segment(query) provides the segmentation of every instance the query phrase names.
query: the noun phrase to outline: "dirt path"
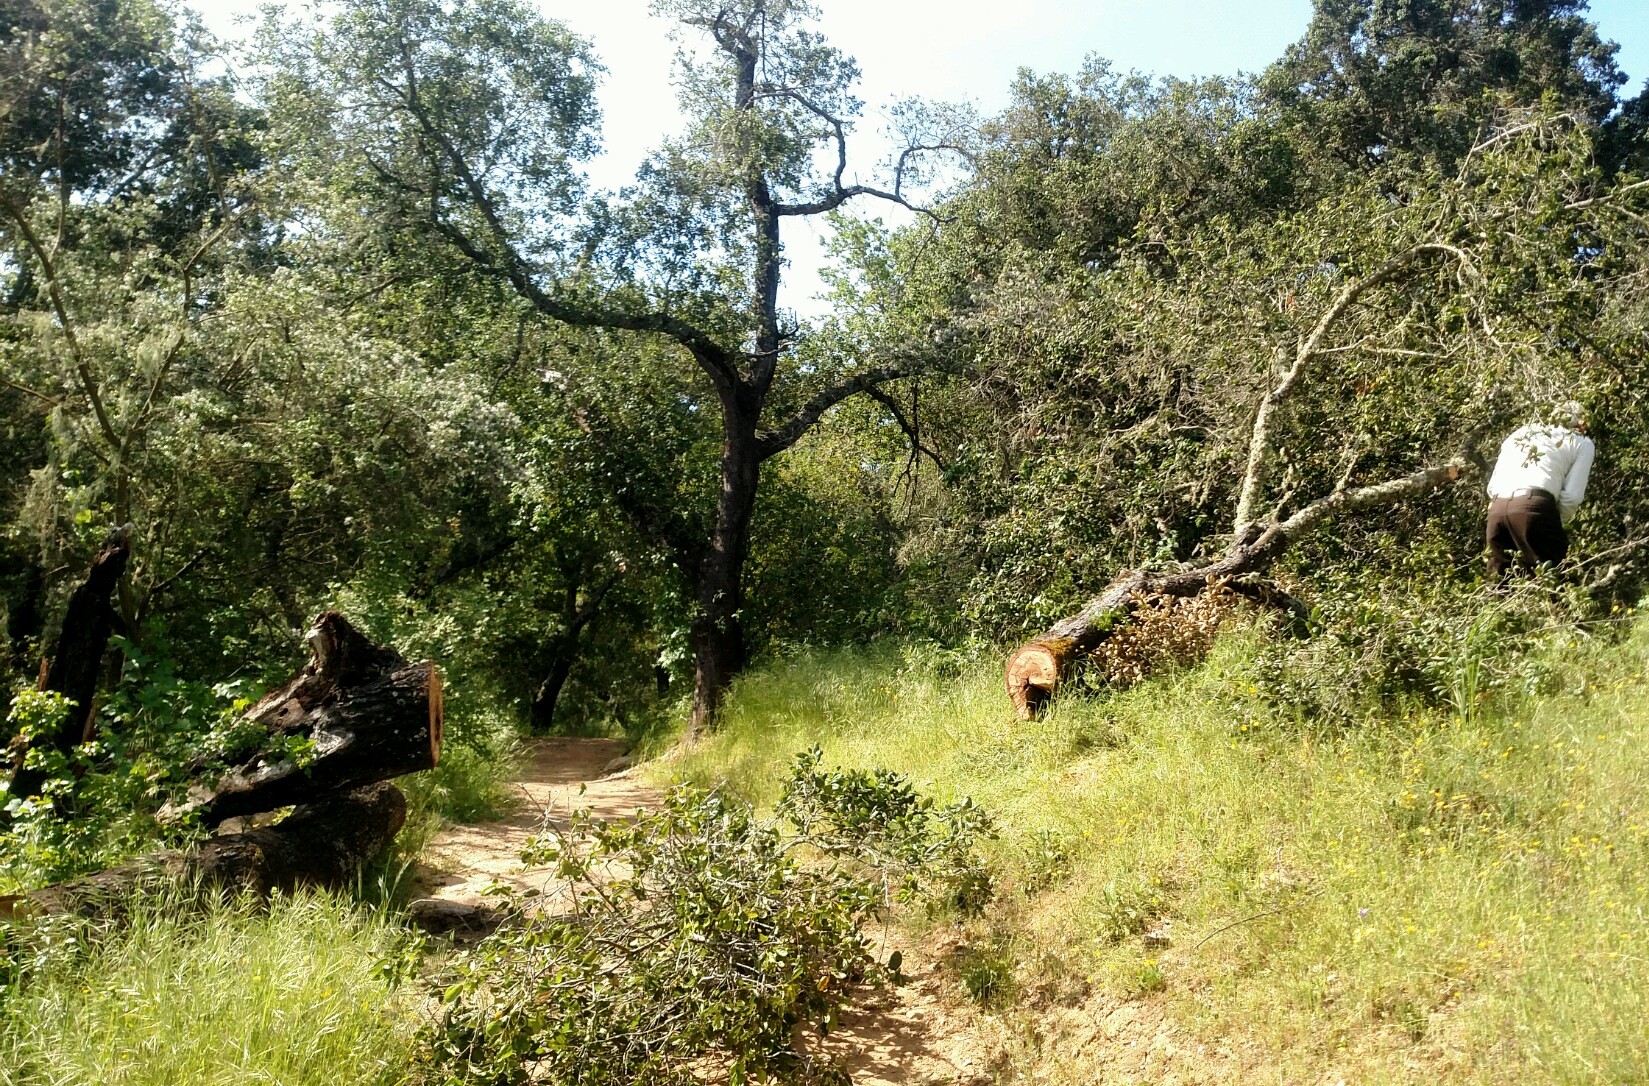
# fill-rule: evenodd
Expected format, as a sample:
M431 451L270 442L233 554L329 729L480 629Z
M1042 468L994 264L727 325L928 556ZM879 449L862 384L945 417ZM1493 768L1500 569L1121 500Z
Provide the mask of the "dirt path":
M426 895L471 904L484 903L483 889L493 883L545 890L545 878L522 866L519 855L528 838L540 830L546 818L561 823L574 809L586 809L600 818L622 818L659 801L659 792L642 781L635 769L604 775L603 768L624 752L619 740L556 738L532 741L518 786L524 797L519 811L502 821L444 828L425 849L426 862L417 876ZM955 979L944 976L941 958L907 946L903 968L910 980L896 989L875 992L843 1014L839 1027L821 1046L843 1063L856 1086L890 1086L904 1084L973 1086L993 1082L991 1047L980 1038L971 1009L960 1006Z
M418 876L423 892L433 897L473 904L484 903L483 889L496 882L522 889L544 889L544 879L522 865L520 855L528 840L543 828L547 819L553 824L563 824L574 809L586 809L599 818L621 819L658 802L659 792L642 782L633 769L605 776L602 769L625 752L625 744L618 739L549 738L530 742L520 778L515 782L523 800L515 813L500 821L444 827L425 848L425 861Z

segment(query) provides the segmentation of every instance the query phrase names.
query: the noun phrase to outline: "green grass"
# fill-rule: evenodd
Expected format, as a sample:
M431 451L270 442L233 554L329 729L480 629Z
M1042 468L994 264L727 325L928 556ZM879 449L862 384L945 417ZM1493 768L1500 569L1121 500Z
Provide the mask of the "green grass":
M166 902L139 904L130 927L96 938L69 927L41 928L9 950L24 975L9 988L0 983L0 1084L20 1086L242 1086L256 1084L354 1086L408 1081L413 1006L388 980L382 963L395 959L400 936L385 922L338 897L305 894L276 900L266 911L247 904L219 906L205 913L167 908ZM0 966L5 963L6 945L0 941Z
M1420 708L1329 733L1304 726L1266 700L1254 632L1229 634L1204 665L1118 693L1062 700L1044 720L1021 724L1009 713L995 659L953 673L938 660L892 651L814 654L775 662L740 681L721 731L668 764L668 772L769 802L792 753L818 742L831 764L899 769L944 800L971 794L1003 824L995 859L1005 879L989 935L1010 938L1025 959L1086 980L1106 999L1151 998L1190 1034L1259 1052L1265 1080L1316 1081L1331 1073L1352 1082L1637 1082L1649 1074L1649 687L1643 685L1649 626L1612 648L1570 639L1547 646L1540 668L1546 695L1485 702L1467 718ZM1060 1052L1032 1049L1025 1062L1081 1081ZM1146 950L1140 932L1167 923L1171 945Z

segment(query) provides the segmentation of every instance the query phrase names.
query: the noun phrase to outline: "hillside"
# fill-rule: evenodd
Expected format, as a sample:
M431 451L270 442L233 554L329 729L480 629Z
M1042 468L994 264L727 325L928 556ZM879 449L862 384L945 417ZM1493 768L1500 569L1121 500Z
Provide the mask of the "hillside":
M1639 627L1617 646L1566 633L1523 664L1540 693L1490 698L1469 714L1418 707L1337 727L1317 726L1278 702L1290 677L1266 666L1267 646L1251 631L1229 633L1206 664L1120 692L1065 700L1035 723L1012 720L993 660L971 663L916 649L797 656L762 670L738 688L725 729L660 771L769 801L791 754L817 743L827 763L903 770L941 798L970 795L997 819L1002 835L990 848L1002 882L986 919L968 925L959 982L1006 968L1012 979L988 1001L1018 1041L1005 1055L1004 1081L1619 1082L1649 1075L1649 1037L1642 1031L1649 960L1639 949L1649 898L1649 690L1643 682L1649 631Z

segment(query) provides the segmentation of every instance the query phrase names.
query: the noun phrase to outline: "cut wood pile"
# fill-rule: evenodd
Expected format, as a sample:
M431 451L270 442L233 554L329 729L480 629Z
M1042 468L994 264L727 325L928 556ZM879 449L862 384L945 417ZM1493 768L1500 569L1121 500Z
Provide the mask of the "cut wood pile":
M443 703L439 671L432 662L408 663L394 650L371 641L335 611L322 612L307 633L310 662L289 681L248 709L233 732L254 737L230 758L198 762L187 801L162 811L162 818L180 821L193 815L209 830L236 818L271 815L270 823L212 837L191 851L161 853L79 879L0 900L0 915L69 913L105 915L151 885L180 881L201 888L264 894L301 885L344 886L389 845L406 818L406 801L390 779L436 766L442 741ZM31 746L65 753L92 736L94 691L116 618L108 600L130 553L125 532L113 534L70 601L56 655L42 668L40 689L62 692L72 699L57 726L35 736ZM14 744L8 795L15 800L40 795L46 782L25 744ZM271 814L288 808L292 811L276 821Z

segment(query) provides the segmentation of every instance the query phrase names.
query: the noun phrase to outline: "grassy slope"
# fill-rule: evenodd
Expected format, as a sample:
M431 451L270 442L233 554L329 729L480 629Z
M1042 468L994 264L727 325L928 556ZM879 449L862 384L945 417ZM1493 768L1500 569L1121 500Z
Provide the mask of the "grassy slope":
M439 770L402 780L412 811L391 855L365 876L356 895L301 894L277 900L267 912L247 902L206 910L140 899L132 926L103 933L48 926L21 936L0 923L0 1086L240 1086L247 1083L278 1083L282 1086L384 1086L412 1081L413 1033L425 1008L391 982L384 969L402 958L406 929L362 900L393 900L404 891L406 866L445 820L477 821L514 806L508 783L518 771L519 746L505 735L489 737L490 757L473 746L449 746ZM28 865L0 863L0 892L29 885L8 886Z
M791 753L818 742L831 763L901 769L943 798L971 794L1000 819L999 861L1008 878L991 924L1010 938L1023 975L1064 972L1109 999L1145 996L1189 1034L1236 1047L1256 1080L1607 1082L1649 1080L1649 932L1649 690L1642 682L1649 627L1608 651L1572 642L1552 647L1544 696L1459 716L1420 711L1335 734L1317 734L1273 710L1260 691L1251 633L1227 637L1205 665L1113 695L1063 701L1047 719L1023 725L1010 718L994 661L947 679L931 660L844 653L800 657L766 667L741 682L721 732L672 764L672 772L768 801ZM1051 1046L1023 1057L1042 1073L1078 1081L1091 1074ZM1171 945L1148 951L1139 935L1167 923ZM1033 897L1023 891L1038 880L1052 885Z

